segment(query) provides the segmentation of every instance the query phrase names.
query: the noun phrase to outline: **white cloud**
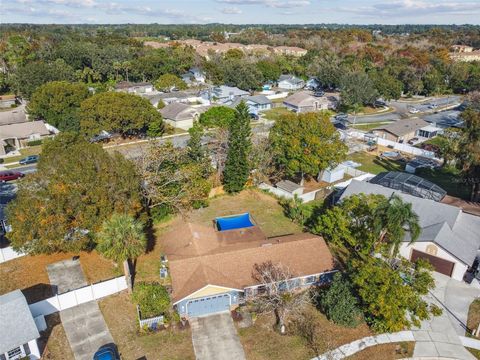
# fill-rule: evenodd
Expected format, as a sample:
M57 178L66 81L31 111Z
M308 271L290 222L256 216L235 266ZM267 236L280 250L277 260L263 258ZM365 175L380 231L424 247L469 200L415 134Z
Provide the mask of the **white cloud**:
M244 5L262 5L267 7L276 8L291 8L302 7L310 5L312 3L308 0L215 0L218 2L227 4Z
M388 16L389 17L409 17L445 15L465 15L480 14L480 4L475 1L439 1L435 2L431 1L413 0L397 0L395 1L387 1L376 3L370 6L350 7L340 7L335 9L344 12L353 13L365 17L375 18Z
M228 7L230 8L226 8L222 9L222 13L225 14L242 14L242 10L236 7Z

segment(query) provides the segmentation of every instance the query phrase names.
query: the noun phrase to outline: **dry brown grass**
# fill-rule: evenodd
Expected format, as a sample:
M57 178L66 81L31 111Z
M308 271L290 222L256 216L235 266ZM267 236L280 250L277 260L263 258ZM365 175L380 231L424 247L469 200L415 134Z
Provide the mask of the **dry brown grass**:
M347 359L352 360L390 360L408 358L412 356L415 342L404 342L402 343L395 343L379 345L368 348L362 351L347 358Z
M59 313L55 313L47 316L45 318L47 325L47 329L41 335L39 342L39 346L42 352L42 359L47 360L74 359L74 356L72 352L63 327L61 323Z
M273 329L274 320L273 316L266 315L260 316L252 327L244 329L239 329L239 335L247 356L248 360L261 360L274 359L279 360L302 359L310 359L316 355L307 346L304 340L293 333L286 335L281 335ZM319 347L321 353L337 348L339 346L364 337L372 335L371 331L365 323L355 328L346 328L335 324L327 320L325 316L316 310L309 312L315 319L318 324L320 342Z
M138 322L135 307L131 302L128 293L123 292L118 294L107 297L99 301L100 308L108 327L119 350L122 359L133 360L141 358L142 356L149 360L184 360L195 359L191 338L191 333L189 329L179 330L166 330L148 334L140 334L138 330Z
M0 295L17 289L21 289L25 295L29 304L49 297L53 295L49 284L49 280L46 267L50 264L67 259L71 258L76 255L72 253L56 253L58 254L47 255L25 256L0 264ZM112 278L121 274L122 269L115 266L116 265L95 252L88 253L83 252L79 254L82 268L88 282L93 283Z

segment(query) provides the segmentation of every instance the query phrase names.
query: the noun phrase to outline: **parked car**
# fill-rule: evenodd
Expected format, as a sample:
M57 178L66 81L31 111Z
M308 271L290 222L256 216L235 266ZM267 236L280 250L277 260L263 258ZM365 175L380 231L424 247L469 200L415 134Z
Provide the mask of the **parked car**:
M381 100L377 100L374 102L374 106L377 107L383 107L387 106L387 103L385 101Z
M415 108L410 108L409 112L413 114L419 113L419 110Z
M3 171L1 172L0 173L0 182L4 183L5 182L20 179L18 178L22 178L26 175L22 173L17 171Z
M39 159L39 156L37 155L30 155L32 156L28 156L20 160L19 159L19 164L23 165L37 163Z
M340 113L335 116L335 120L340 121L344 121L348 120L348 114L342 113Z
M254 113L250 113L249 115L252 121L253 120L257 121L259 120L259 116L258 115Z
M101 142L106 142L112 138L112 134L106 131L102 131L97 135L93 136L90 140L90 142L94 143Z
M321 97L325 95L325 92L322 90L318 90L314 92L313 95L315 97Z
M108 344L104 346L94 354L93 360L120 360L120 358L116 349L115 345L111 344Z
M413 145L417 142L418 142L419 139L416 137L413 138L408 141L408 144Z
M347 130L347 127L345 123L341 122L338 122L334 124L334 127L337 129L343 130Z
M429 104L428 107L430 109L435 109L439 106L436 104Z

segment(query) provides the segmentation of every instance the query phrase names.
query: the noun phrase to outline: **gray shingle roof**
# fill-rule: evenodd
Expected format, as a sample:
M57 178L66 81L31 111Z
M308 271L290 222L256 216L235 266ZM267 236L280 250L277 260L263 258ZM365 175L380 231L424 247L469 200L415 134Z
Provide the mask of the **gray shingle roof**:
M430 124L419 118L414 118L412 119L408 119L395 121L395 122L388 125L382 126L373 130L383 130L391 133L397 136L403 136L410 133L414 132Z
M16 138L23 139L27 138L31 135L38 134L41 136L49 135L50 132L45 125L44 121L27 121L29 122L18 123L0 126L0 139Z
M294 85L297 84L302 83L303 81L302 79L295 77L297 76L291 75L281 75L279 78L278 82L285 81L286 81Z
M0 339L0 354L7 352L34 339L36 339L40 336L26 300L23 294L19 289L1 296L0 297L0 321L2 332Z
M293 182L289 180L282 180L276 184L276 187L291 193L298 189L302 188L302 186Z
M350 185L346 188L340 199L345 198L354 194L380 194L388 197L395 193L401 196L403 200L412 204L413 210L417 213L422 231L418 241L423 241L434 242L443 248L451 254L469 266L473 263L480 247L480 217L464 213L460 208L426 199L421 198L406 194L389 188L363 181L353 180ZM408 235L404 241L409 241Z

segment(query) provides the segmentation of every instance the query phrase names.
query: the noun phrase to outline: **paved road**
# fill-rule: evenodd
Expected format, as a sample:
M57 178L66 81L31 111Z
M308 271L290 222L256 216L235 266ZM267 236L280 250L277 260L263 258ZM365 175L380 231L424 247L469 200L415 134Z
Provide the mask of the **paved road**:
M60 318L76 360L91 360L96 352L102 347L109 344L114 344L113 339L105 322L102 314L96 301L92 301L64 310L60 311ZM56 287L58 295L59 294L87 285L79 260L66 260L46 266L51 285Z
M197 360L245 360L245 356L243 348L241 344L233 321L229 313L222 313L204 317L191 319L190 324L192 332L192 338L195 354Z

